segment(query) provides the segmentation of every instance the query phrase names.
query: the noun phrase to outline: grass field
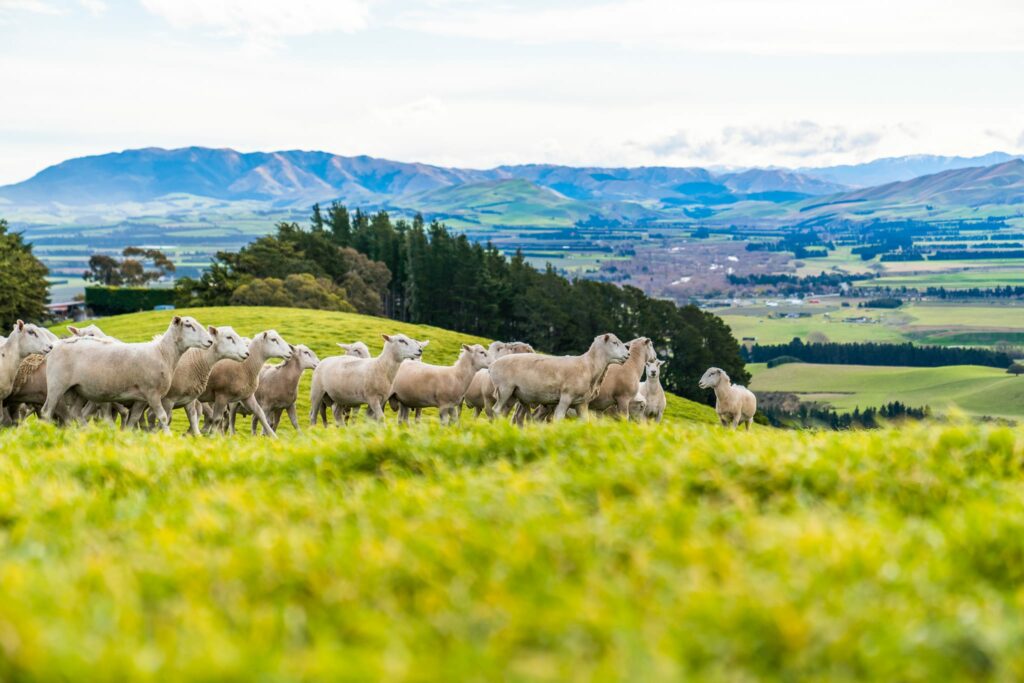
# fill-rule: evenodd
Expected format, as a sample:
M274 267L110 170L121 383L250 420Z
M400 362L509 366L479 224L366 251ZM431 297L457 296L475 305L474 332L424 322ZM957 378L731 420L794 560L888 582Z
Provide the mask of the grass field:
M517 429L497 423L446 431L432 426L326 430L280 439L199 439L123 433L104 427L62 431L33 422L0 434L0 680L548 680L788 680L1013 681L1024 677L1024 477L1024 432L976 425L924 425L871 433L729 432L701 425L559 424Z
M252 336L266 329L276 329L288 343L305 344L321 358L342 353L336 343L363 340L375 355L383 345L382 334L402 333L417 339L431 341L423 356L424 363L451 364L458 356L462 344L482 343L486 345L489 340L433 327L401 323L384 318L354 314L270 307L221 307L211 308L179 309L173 312L157 311L110 317L95 321L105 333L126 341L146 341L165 331L172 315L192 315L205 325L230 325L243 336ZM670 419L717 422L712 408L669 395L665 416ZM309 386L311 373L306 371L301 381L297 409L301 424L307 424L309 407ZM183 411L177 410L171 427L181 431L188 425ZM53 331L63 336L67 324L53 327ZM430 418L436 417L436 411L428 410L424 413ZM464 414L464 419L472 420L472 412ZM394 419L394 413L387 412L388 419ZM289 422L284 431L293 431Z
M832 342L901 342L912 341L924 344L956 344L988 346L1001 342L1019 343L1024 337L1024 305L1016 301L982 304L961 304L937 302L908 303L899 309L859 309L854 307L840 308L838 299L822 299L823 303L771 308L763 305L728 308L715 310L731 328L736 338L755 337L762 344L786 343L796 336L805 339L811 332L821 332ZM793 311L811 313L811 318L769 318L770 314ZM866 317L870 322L842 322L847 317Z
M769 369L763 364L751 364L747 366L753 375L750 387L756 391L789 392L799 394L802 400L827 402L841 412L898 401L917 407L927 405L939 413L955 408L974 416L990 416L1017 419L1024 418L1024 378L1008 375L1005 370L976 366L955 366L928 368L889 367L792 363Z

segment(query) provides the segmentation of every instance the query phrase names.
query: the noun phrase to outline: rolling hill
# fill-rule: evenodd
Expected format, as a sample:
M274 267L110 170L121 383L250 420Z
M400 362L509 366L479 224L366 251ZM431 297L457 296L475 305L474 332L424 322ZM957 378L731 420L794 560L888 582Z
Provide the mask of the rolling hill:
M938 413L956 409L973 416L1024 419L1024 380L1010 375L1000 369L976 366L953 366L930 368L919 368L791 363L768 369L760 363L747 366L753 374L751 388L758 392L785 392L798 394L803 401L825 401L841 412L899 401L914 407L929 406Z
M859 164L841 165L826 167L804 167L795 170L802 175L850 187L868 187L896 182L955 169L995 165L1020 157L1002 152L994 152L983 155L968 157L959 156L917 155L883 158Z

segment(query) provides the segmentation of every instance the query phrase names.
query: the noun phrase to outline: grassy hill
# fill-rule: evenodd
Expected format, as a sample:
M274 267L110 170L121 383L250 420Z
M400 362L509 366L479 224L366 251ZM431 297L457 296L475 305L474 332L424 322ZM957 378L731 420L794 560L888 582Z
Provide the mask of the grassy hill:
M1020 588L1024 575L1024 435L1017 429L977 425L923 425L872 433L732 432L697 424L627 425L608 422L515 427L479 423L457 430L363 426L348 430L320 430L279 440L197 439L120 432L108 426L65 431L34 423L0 433L0 680L96 680L904 680L1019 680L1024 674Z
M263 330L275 329L291 344L305 344L321 358L342 353L336 343L363 340L375 355L383 345L382 334L403 333L420 340L429 339L430 343L424 354L423 361L435 364L450 364L457 358L462 344L488 344L490 340L423 325L404 324L383 318L354 314L270 307L215 307L211 308L179 309L173 312L156 311L109 317L95 321L106 333L126 341L144 341L164 332L173 314L192 315L205 325L230 325L243 336L252 336ZM712 408L670 395L666 413L667 418L713 423L717 421ZM305 372L300 387L298 410L301 424L306 424L308 416L310 372ZM175 415L174 427L182 429L188 424L180 410ZM66 324L53 327L55 333L64 334ZM431 417L436 411L426 411ZM284 431L293 430L289 424ZM388 413L389 419L393 419L393 413Z
M838 410L845 411L879 405L897 400L916 407L926 405L937 411L944 411L954 407L974 416L997 416L1017 419L1024 418L1024 379L1012 376L1000 369L976 366L954 366L930 368L888 367L794 363L767 369L764 364L747 365L754 376L750 387L756 391L782 391L800 394L802 399L827 401Z

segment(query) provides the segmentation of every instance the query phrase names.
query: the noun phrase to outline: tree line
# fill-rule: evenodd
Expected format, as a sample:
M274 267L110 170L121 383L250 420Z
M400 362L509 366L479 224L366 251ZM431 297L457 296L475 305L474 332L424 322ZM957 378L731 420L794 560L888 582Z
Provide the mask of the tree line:
M1014 361L1006 352L979 348L932 346L918 346L911 343L879 343L873 342L851 343L806 343L799 338L795 338L787 344L765 345L754 345L749 350L744 348L742 353L747 362L760 363L772 362L781 357L790 357L807 363L851 365L929 367L959 365L976 365L1000 368L1008 368Z
M7 222L0 218L0 295L0 333L5 336L18 319L30 321L39 321L45 316L49 293L49 284L46 278L48 270L33 253L31 244L25 242L21 234L11 231Z
M877 408L869 407L861 411L858 407L849 413L837 413L834 409L816 404L800 404L795 410L786 411L770 408L761 408L771 426L793 428L825 428L837 431L881 428L888 423L925 419L931 415L929 407L915 408L898 401L894 401Z
M710 365L724 368L737 383L750 381L737 342L721 319L692 305L684 306L647 296L639 289L581 279L567 279L549 266L540 270L531 266L519 252L508 258L492 245L476 243L435 221L428 224L421 216L395 220L385 211L369 213L334 203L327 207L314 206L308 228L294 223L279 223L274 234L258 239L237 252L219 252L210 267L199 279L182 278L178 285L179 305L238 305L241 288L270 279L285 282L290 275L303 274L330 281L343 291L338 294L357 311L408 322L431 325L497 339L526 340L544 352L557 354L582 353L598 333L613 331L625 340L641 336L651 337L661 357L669 360L661 380L670 391L695 400L710 401L711 394L697 388L697 380Z

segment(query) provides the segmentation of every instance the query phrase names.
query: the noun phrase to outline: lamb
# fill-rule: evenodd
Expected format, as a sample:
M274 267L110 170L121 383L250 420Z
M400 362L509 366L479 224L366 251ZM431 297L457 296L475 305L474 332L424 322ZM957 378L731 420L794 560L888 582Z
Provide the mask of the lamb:
M365 359L372 357L366 344L358 340L350 344L338 343L337 345L346 351L345 355L333 356L323 359L318 365L313 374L311 393L322 395L320 414L325 426L327 425L327 408L333 404L329 397L323 393L321 385L323 377L334 372L333 368L352 360L361 358ZM347 421L350 409L334 406L333 416L336 423Z
M727 373L720 368L712 367L707 370L699 381L699 385L701 389L713 388L716 396L716 411L723 426L732 426L735 430L740 423L744 423L748 431L755 415L757 402L754 394L746 388L740 385L733 385Z
M273 429L277 430L282 411L286 411L296 432L300 430L295 407L298 395L298 386L302 373L307 369L314 369L319 365L319 360L315 353L303 344L293 346L290 360L278 365L265 365L260 372L255 398L263 410ZM232 432L234 428L234 421L238 412L249 413L241 404L237 403L232 406L231 412ZM257 432L258 419L253 415L251 428L253 435Z
M227 410L231 403L241 401L255 415L263 427L263 434L272 437L276 435L254 395L258 387L260 371L269 358L282 358L287 361L292 357L291 348L274 329L257 334L249 344L247 358L241 362L225 359L213 364L204 392L198 397L197 402L213 403L210 424L211 428L222 430L227 426ZM194 401L188 409L198 418L198 407Z
M492 361L487 349L478 344L470 345L463 344L459 357L452 366L440 366L423 363L402 363L393 381L392 398L399 406L399 423L407 423L409 408L415 409L417 420L422 409L428 407L438 407L442 425L450 424L458 419L458 408L471 382L478 371L485 370Z
M337 364L325 371L323 362L314 374L314 380L319 373L320 379L311 387L310 425L315 426L324 398L328 398L340 409L367 405L370 417L379 422L383 417L383 404L391 395L392 384L403 360L420 358L428 341L420 342L401 334L391 335L382 335L385 342L384 347L378 356L370 359L354 359L345 363Z
M555 420L563 420L569 407L576 407L581 418L588 417L588 403L596 393L610 364L623 364L629 356L629 349L613 334L608 333L595 338L587 352L582 355L557 357L534 354L512 354L495 360L490 369L491 380L495 387L495 412L503 412L510 400L516 399L526 406L557 404L553 416Z
M657 359L653 343L649 338L639 337L628 342L629 357L623 365L609 367L601 384L597 395L589 404L589 410L606 411L609 415L629 419L629 403L635 398L639 390L640 380L647 363Z
M47 397L42 412L43 419L51 420L61 400L69 390L94 403L146 401L164 430L169 432L169 417L163 408L161 400L170 387L175 367L183 353L191 348L212 346L214 342L209 333L194 318L175 316L162 336L151 342L128 344L115 341L81 337L65 340L55 346L47 362Z
M189 420L189 433L196 436L200 435L197 414L189 409L190 404L205 391L210 374L215 364L221 360L243 361L249 357L248 344L229 326L218 327L211 326L206 329L215 342L209 348L193 348L184 353L175 368L170 388L161 401L164 409L170 416L175 408L184 408ZM139 402L133 406L128 425L133 427L138 421L145 406Z
M638 412L638 416L657 422L661 422L666 406L666 397L660 381L661 368L666 361L656 359L647 363L646 368L647 377L645 381L641 382L637 397L642 401Z

